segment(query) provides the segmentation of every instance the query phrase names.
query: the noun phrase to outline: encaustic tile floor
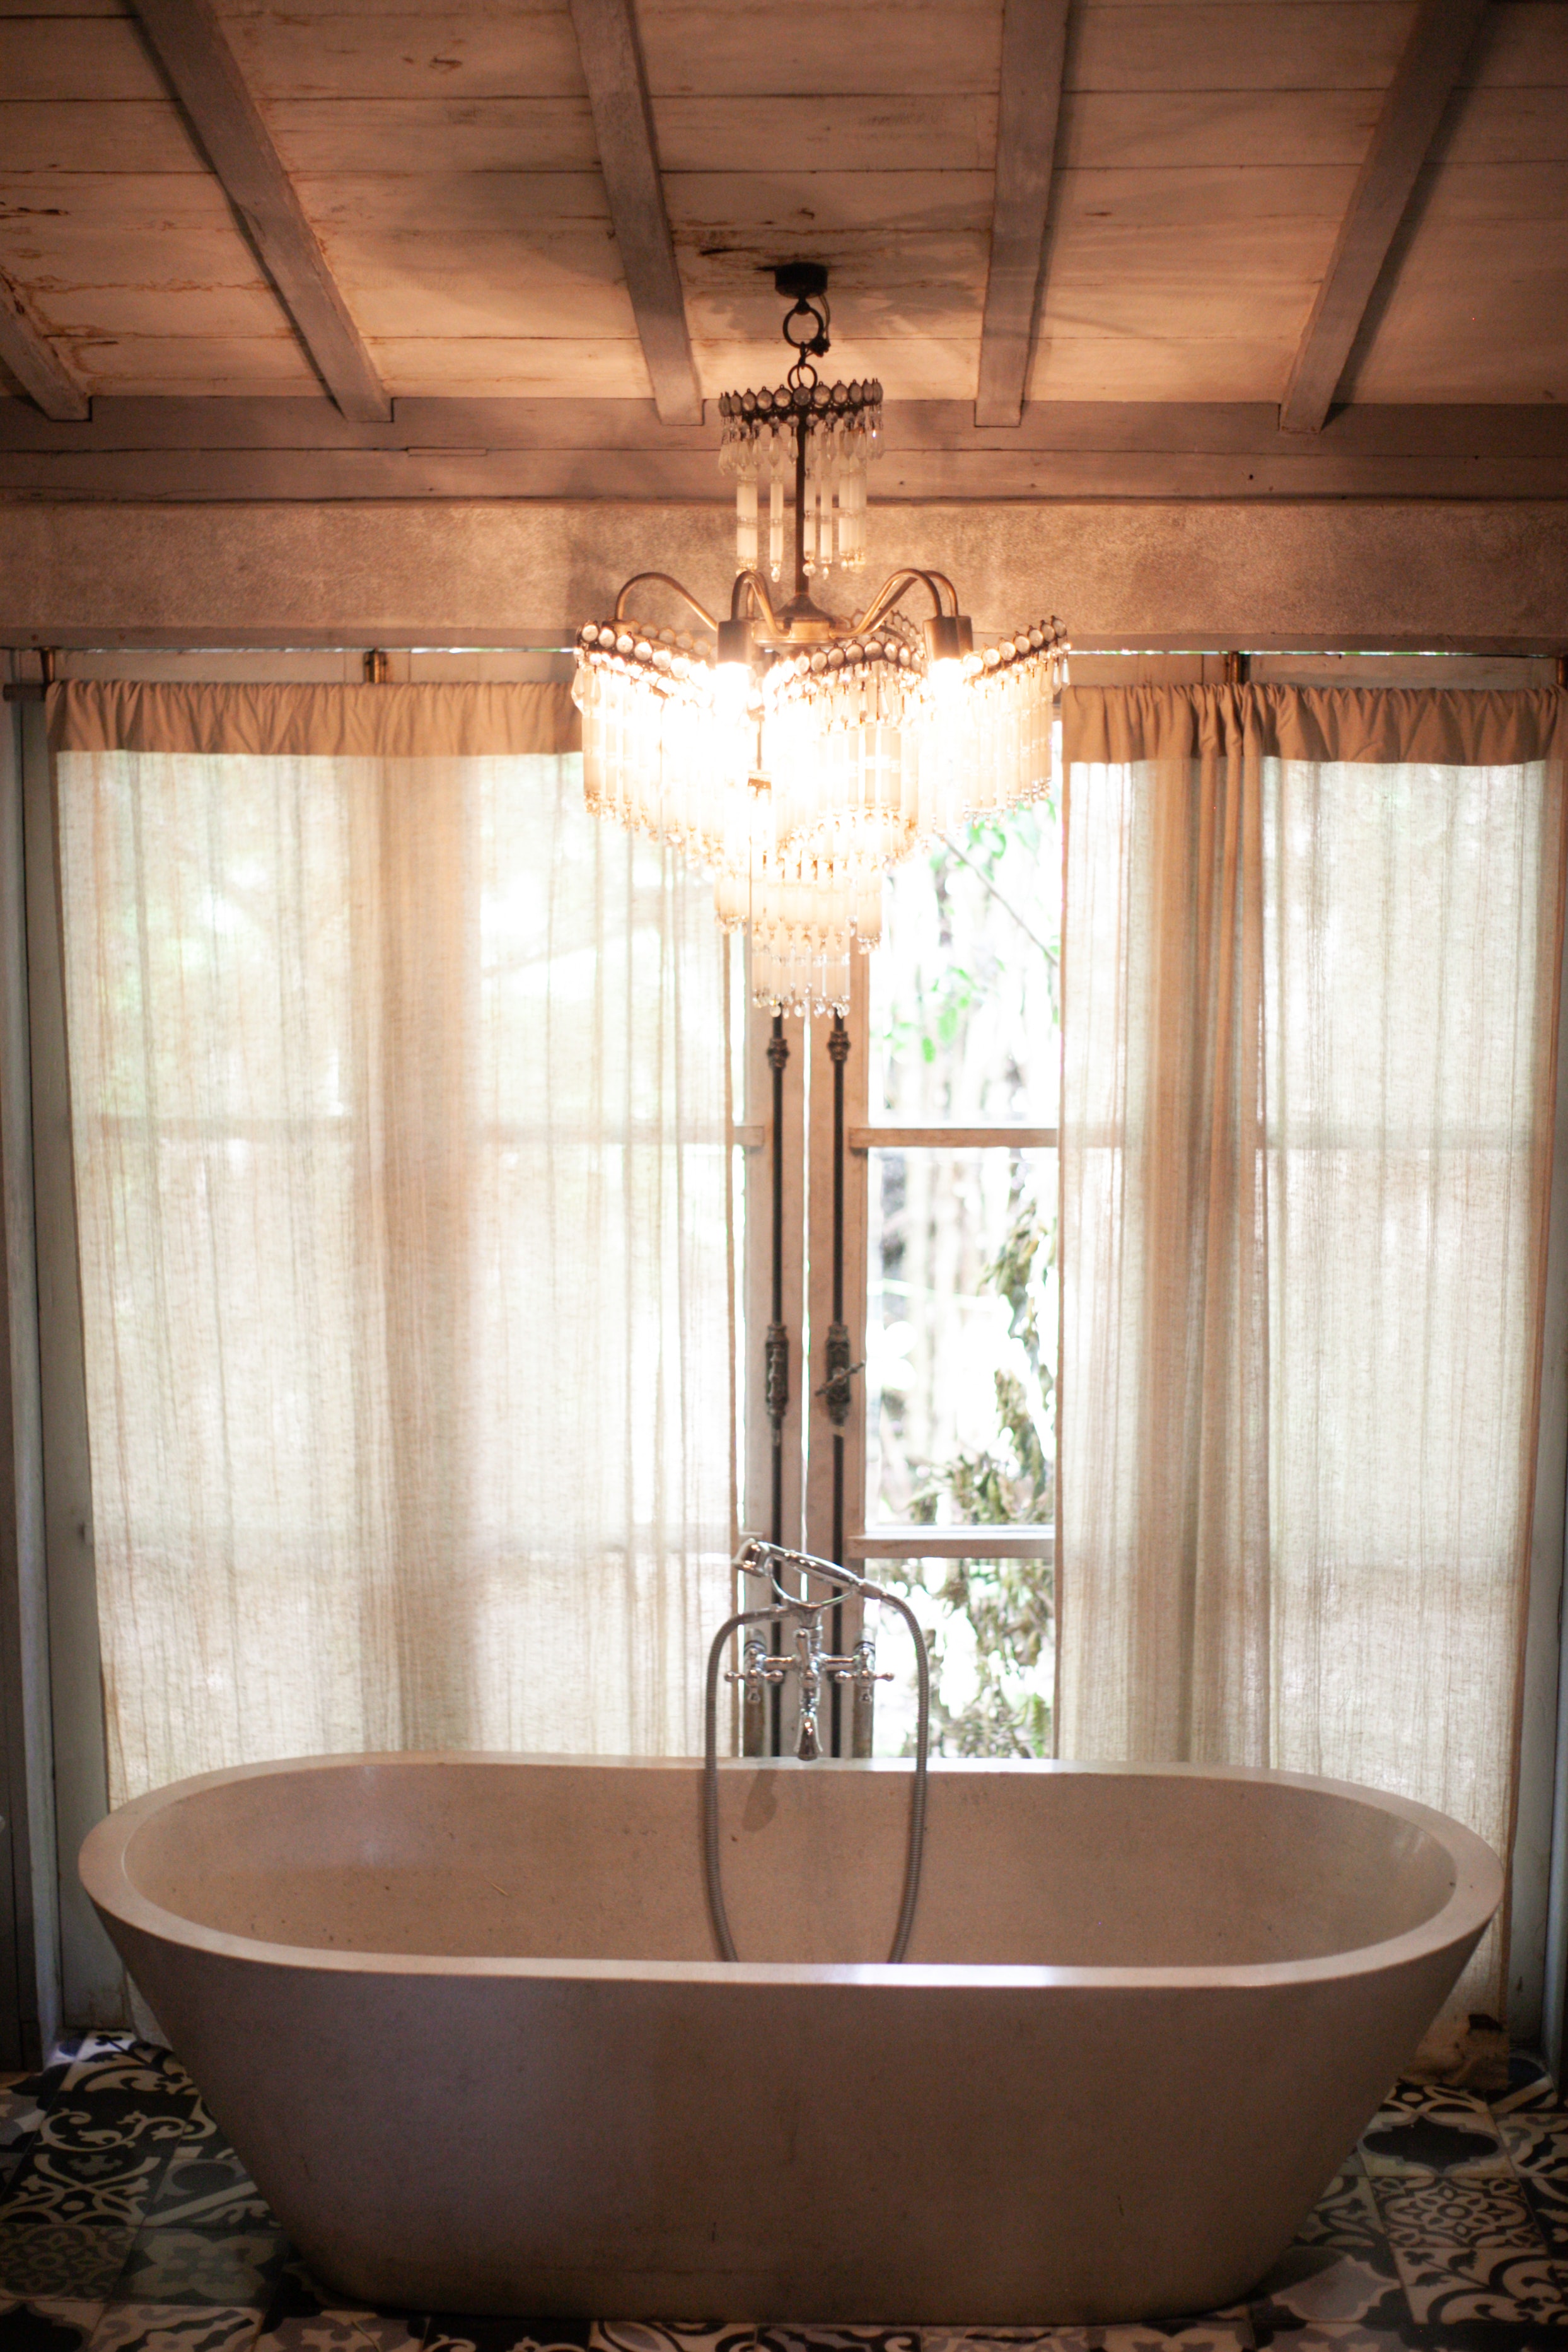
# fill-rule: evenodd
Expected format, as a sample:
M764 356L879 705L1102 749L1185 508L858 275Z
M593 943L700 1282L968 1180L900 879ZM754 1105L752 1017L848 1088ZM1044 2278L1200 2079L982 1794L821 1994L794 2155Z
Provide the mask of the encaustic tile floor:
M490 2319L346 2308L307 2273L170 2052L130 2038L92 2036L68 2043L39 2074L0 2081L0 2352L1258 2352L1270 2344L1290 2352L1568 2352L1568 2114L1538 2065L1515 2058L1510 2091L1488 2102L1470 2091L1399 2084L1274 2271L1245 2304L1207 2315L1106 2327L1028 2330L842 2328Z

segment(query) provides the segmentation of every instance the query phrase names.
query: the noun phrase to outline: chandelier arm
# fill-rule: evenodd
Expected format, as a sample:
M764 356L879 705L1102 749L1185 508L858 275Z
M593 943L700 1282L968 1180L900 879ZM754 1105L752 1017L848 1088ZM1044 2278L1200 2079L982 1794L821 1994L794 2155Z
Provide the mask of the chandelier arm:
M747 568L737 574L732 590L731 607L731 620L745 618L740 609L744 592L750 590L754 609L759 608L762 619L770 635L779 635L779 624L765 581L759 572Z
M626 600L632 589L643 583L655 582L673 589L706 628L716 632L717 623L680 582L668 573L659 571L648 571L633 575L624 583L618 594L612 617L618 623L625 618L624 607Z
M894 573L886 580L858 624L862 631L873 628L889 612L894 608L911 586L924 584L932 596L935 613L940 617L944 612L940 586L946 586L953 597L954 610L957 611L956 593L944 575L909 566Z

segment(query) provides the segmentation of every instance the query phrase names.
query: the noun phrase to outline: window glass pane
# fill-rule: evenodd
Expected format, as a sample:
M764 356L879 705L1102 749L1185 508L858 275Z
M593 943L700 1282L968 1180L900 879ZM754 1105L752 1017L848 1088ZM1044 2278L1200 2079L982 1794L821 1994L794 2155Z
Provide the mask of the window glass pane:
M932 1673L932 1751L951 1756L1047 1756L1051 1753L1055 1642L1052 1570L1048 1560L1037 1559L924 1559L868 1561L864 1570L871 1580L905 1596L928 1636ZM907 1626L893 1610L873 1607L871 1622L877 1643L879 1670L892 1673L894 1680L877 1685L873 1752L888 1756L913 1755L918 1717L915 1653Z
M1056 1344L1056 1152L994 1146L956 1151L928 1148L873 1150L868 1156L868 1286L866 1335L866 1526L920 1521L946 1527L1051 1520L1054 1514L1054 1396Z
M870 1117L876 1121L1056 1124L1058 1097L1061 841L1055 804L1042 801L976 824L894 869L885 886L883 943L870 960L871 1043Z

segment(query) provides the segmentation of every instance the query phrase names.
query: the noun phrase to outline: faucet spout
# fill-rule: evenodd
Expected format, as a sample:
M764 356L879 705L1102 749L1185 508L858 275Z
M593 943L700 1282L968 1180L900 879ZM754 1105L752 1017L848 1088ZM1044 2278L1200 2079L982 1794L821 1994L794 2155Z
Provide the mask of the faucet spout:
M831 1668L838 1662L823 1659L819 1613L814 1613L797 1626L796 1642L800 1682L799 1701L799 1725L795 1754L800 1761L816 1761L821 1754L818 1716L824 1664Z

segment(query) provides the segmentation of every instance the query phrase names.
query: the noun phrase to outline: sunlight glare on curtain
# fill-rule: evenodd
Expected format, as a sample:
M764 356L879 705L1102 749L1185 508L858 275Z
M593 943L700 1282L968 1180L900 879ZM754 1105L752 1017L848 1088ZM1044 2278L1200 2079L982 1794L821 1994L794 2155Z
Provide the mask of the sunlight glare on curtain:
M57 758L70 1058L97 1557L113 1801L191 1772L280 1755L416 1746L678 1754L700 1744L700 1674L707 1633L728 1608L729 1462L722 947L701 882L584 813L574 756L371 758L63 749Z
M1274 1766L1371 1784L1431 1804L1510 1850L1534 1457L1563 878L1563 717L1557 697L1176 688L1070 691L1064 1005L1061 1753L1071 1757ZM1500 2014L1502 1946L1492 1930L1455 1998Z

